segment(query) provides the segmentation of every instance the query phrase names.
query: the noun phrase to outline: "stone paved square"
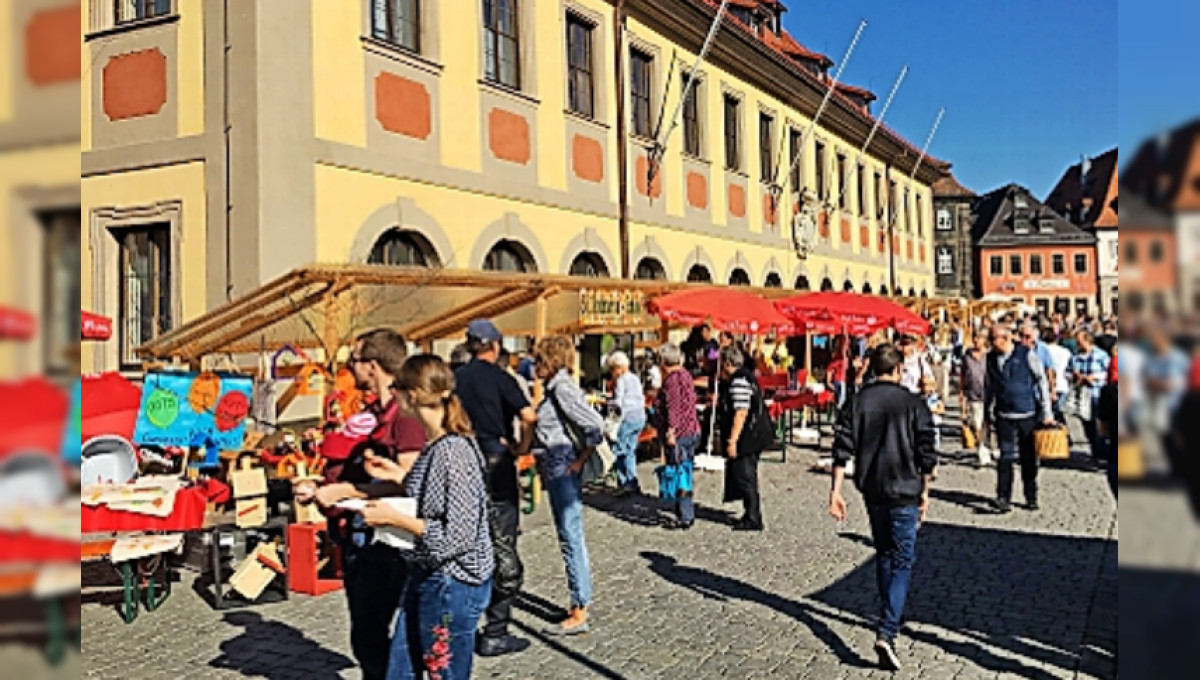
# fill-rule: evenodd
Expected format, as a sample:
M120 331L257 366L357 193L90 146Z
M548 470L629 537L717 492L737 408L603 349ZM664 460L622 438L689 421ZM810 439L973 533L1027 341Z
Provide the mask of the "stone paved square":
M981 510L994 489L994 470L944 464L934 488L930 519L920 532L917 570L899 648L907 667L895 676L874 669L872 627L877 605L868 527L858 495L850 494L851 518L841 527L825 515L829 477L811 472L816 452L792 450L785 465L777 452L766 456L761 470L768 530L762 535L734 534L723 523L727 515L719 501L721 476L705 475L697 482L701 519L690 533L668 532L654 525L661 509L655 499L591 496L586 516L588 540L597 588L593 633L583 638L556 641L539 632L567 604L564 571L545 504L525 522L521 546L528 568L527 591L516 614L518 633L532 638L535 646L521 656L477 662L476 677L514 680L603 678L610 680L753 678L836 680L843 678L1024 678L1038 680L1114 678L1117 536L1115 507L1103 476L1080 465L1044 469L1042 511L996 516ZM341 593L224 613L214 612L191 591L186 580L161 611L125 626L110 607L85 605L83 677L101 679L213 678L358 678L348 645L347 613ZM652 464L641 466L644 487L650 488Z

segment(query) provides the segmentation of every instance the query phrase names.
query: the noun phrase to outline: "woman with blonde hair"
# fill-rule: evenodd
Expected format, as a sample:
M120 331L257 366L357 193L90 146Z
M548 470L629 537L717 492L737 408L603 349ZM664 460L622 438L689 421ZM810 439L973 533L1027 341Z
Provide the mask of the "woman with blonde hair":
M490 600L494 557L489 521L484 458L472 436L471 425L460 400L454 395L455 375L439 356L423 355L408 358L396 379L396 390L401 410L424 425L428 443L409 470L395 462L370 455L365 466L374 478L404 485L406 496L416 499L417 517L406 516L384 502L370 502L361 515L371 527L393 526L415 536L413 548L400 551L410 570L400 605L387 673L388 680L409 680L429 675L447 680L467 680L472 675L476 630L481 615Z
M577 635L589 632L589 609L592 598L592 580L583 523L582 473L589 457L604 439L604 420L587 403L583 392L572 374L576 353L571 338L559 335L540 339L533 351L537 377L545 387L545 397L538 409L535 449L540 473L549 496L560 548L565 562L570 601L569 616L564 622L545 631L553 635Z

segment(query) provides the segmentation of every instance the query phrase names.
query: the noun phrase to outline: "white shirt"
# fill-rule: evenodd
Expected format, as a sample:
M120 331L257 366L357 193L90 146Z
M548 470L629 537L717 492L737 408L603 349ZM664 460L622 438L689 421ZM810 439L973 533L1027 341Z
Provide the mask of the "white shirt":
M1057 344L1048 344L1047 348L1053 363L1051 367L1055 372L1056 376L1056 383L1054 387L1056 394L1064 394L1070 391L1070 382L1067 374L1072 354L1069 349Z

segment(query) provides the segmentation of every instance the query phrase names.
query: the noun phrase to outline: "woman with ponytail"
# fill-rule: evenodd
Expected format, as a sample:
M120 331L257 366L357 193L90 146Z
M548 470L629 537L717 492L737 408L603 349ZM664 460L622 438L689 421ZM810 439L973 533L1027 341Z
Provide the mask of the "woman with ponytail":
M422 355L409 358L397 378L396 388L402 411L423 423L428 443L409 472L389 460L370 458L366 467L375 478L404 484L406 495L417 500L417 518L405 516L384 503L369 503L362 516L370 526L394 526L415 536L414 549L401 551L409 566L409 577L400 605L387 677L391 680L409 680L428 676L451 680L465 680L471 678L476 630L480 616L490 600L495 558L487 515L488 501L484 459L472 436L470 421L460 401L454 394L454 374L439 356Z

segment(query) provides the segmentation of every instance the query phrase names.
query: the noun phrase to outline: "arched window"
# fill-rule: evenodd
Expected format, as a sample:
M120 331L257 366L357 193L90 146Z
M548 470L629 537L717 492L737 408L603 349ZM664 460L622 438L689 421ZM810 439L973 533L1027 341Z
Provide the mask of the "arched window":
M578 254L572 263L569 272L571 276L591 278L609 278L610 275L607 266L601 256L592 252L586 252Z
M862 293L866 295L873 295L873 288L869 282L868 283L864 283L862 289Z
M536 272L536 265L530 252L522 245L514 241L502 240L495 245L488 253L485 259L483 267L484 271L491 271L521 273L531 273Z
M712 283L712 277L710 272L705 265L697 264L692 266L688 273L687 280L690 283Z
M668 279L667 274L665 269L657 259L648 257L642 259L638 264L635 274L635 279L641 280L664 281Z
M765 287L770 288L782 288L783 286L781 278L777 273L770 273L765 280Z
M733 271L730 276L729 285L734 286L751 286L751 281L749 275L745 270L739 268Z
M825 278L822 282L821 287L821 292L831 292L835 290L834 284L829 278Z
M794 286L795 290L804 291L811 291L811 284L808 277L804 275L800 275L797 279Z
M368 264L396 266L440 267L436 253L429 241L416 232L391 229L380 236L368 257Z
M929 298L927 290L922 290L920 296L921 298L925 299Z
M884 297L889 297L889 290L887 286L883 285L880 289L880 295Z
M908 291L908 297L912 298L916 298L916 293L915 288L910 287Z
M853 281L845 281L843 287L843 292L855 292L855 287Z

